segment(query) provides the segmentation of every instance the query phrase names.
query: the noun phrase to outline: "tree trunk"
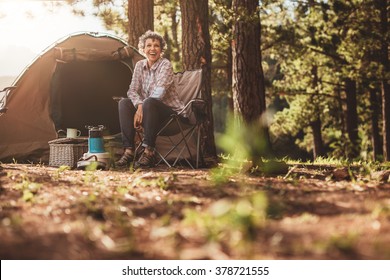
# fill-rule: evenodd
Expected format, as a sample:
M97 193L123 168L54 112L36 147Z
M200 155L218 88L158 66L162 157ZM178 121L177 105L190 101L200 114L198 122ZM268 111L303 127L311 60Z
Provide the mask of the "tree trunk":
M227 68L226 75L227 75L226 79L230 90L232 89L233 67L232 54L233 50L232 49L232 44L230 44L227 50ZM231 91L229 91L227 98L228 109L231 113L232 112L234 111L234 105L233 96ZM226 8L229 10L233 9L232 8L232 0L228 0L226 4ZM223 32L228 32L232 29L232 25L230 23Z
M234 112L242 117L245 122L249 124L258 121L261 115L264 111L264 97L263 80L261 68L260 35L260 22L258 14L258 0L233 0L233 8L234 14L240 19L233 25L233 40L232 44L233 56L233 90Z
M203 98L207 103L207 121L202 129L205 136L203 147L205 154L214 158L216 157L216 151L214 135L214 125L212 109L211 80L211 48L209 26L208 0L180 0L180 5L182 17L182 52L183 70L191 70L203 68L203 86L202 90Z
M389 62L388 45L388 22L387 11L388 9L387 0L379 0L380 13L381 23L381 62L383 66L381 83L382 96L383 130L383 153L385 162L390 160L390 88L388 79L386 76L390 70Z
M241 117L246 124L255 125L257 130L253 135L265 143L266 149L270 148L268 129L259 119L266 110L264 77L261 62L261 50L260 46L261 38L261 30L259 12L259 2L256 0L234 0L232 5L234 14L239 18L233 25L232 59L233 63L233 75L232 84L234 107L234 111L235 115ZM252 155L253 159L258 156L261 156L270 151L257 151L264 154L260 155Z
M324 155L324 147L322 138L321 127L321 122L320 118L317 118L315 121L311 122L310 126L311 126L313 134L313 158L314 160L319 157Z
M346 115L344 111L344 102L341 93L342 92L340 84L339 86L338 84L335 90L335 94L337 97L338 103L338 107L339 109L337 115L337 119L338 117L340 122L341 132L342 132L340 140L339 140L342 145L342 149L344 157L345 156L347 156L347 150L346 139L347 135L346 128L345 119L346 121Z
M154 30L154 10L153 12L154 4L154 0L128 0L128 10L129 32L129 37L128 42L131 46L138 47L139 37L144 34L148 30Z
M378 116L380 115L380 110L378 97L377 92L377 90L371 88L370 91L370 99L371 121L371 130L372 134L371 138L373 149L373 160L376 161L378 160L378 155L382 155L383 151L380 139L379 120Z
M312 128L313 138L313 159L315 159L319 157L324 155L324 148L322 136L322 126L321 128L322 122L321 124L320 110L317 109L317 110L313 113L317 115L315 121L311 122L310 127ZM318 67L315 65L313 65L311 70L312 82L312 86L315 90L318 86L319 82L318 71ZM316 103L319 101L315 101L314 96L309 100L313 101L311 102L316 102L315 104L317 108L318 108L317 104ZM320 95L317 89L316 91L316 95Z
M357 93L355 81L348 78L345 82L346 102L347 109L346 110L346 119L347 133L349 138L352 145L352 149L351 149L349 157L357 157L359 149L358 148L358 124L357 105L357 101L356 97Z
M177 33L178 25L176 13L172 13L171 15L172 27L172 44L173 50L174 48L173 55L174 61L179 62L181 58L180 57L180 46L178 38L178 31Z
M383 154L385 162L390 160L390 92L386 83L382 82L382 106L383 128Z
M165 30L163 36L163 37L166 42L167 46L172 46L172 42L171 41L168 33L167 30ZM172 59L171 48L168 47L164 53L164 57L171 61L172 61Z
M232 47L231 44L229 48L228 48L227 67L227 77L226 77L229 88L230 89L232 89L233 81L232 82L233 74L233 70L232 51ZM234 105L233 96L230 91L228 97L227 95L228 103L228 108L232 113L234 110Z

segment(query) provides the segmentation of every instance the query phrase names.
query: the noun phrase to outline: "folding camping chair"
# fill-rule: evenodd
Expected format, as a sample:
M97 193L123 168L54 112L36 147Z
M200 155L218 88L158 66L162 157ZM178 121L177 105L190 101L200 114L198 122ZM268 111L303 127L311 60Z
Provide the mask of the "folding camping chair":
M204 159L201 155L200 142L200 134L201 124L206 120L206 102L201 98L202 80L202 69L193 70L175 73L174 78L174 82L178 93L185 106L181 112L171 115L171 116L166 123L159 131L157 135L157 141L159 137L164 137L168 138L170 145L170 149L162 154L158 149L158 145L156 145L155 152L159 158L157 165L163 162L169 167L173 167L180 163L180 160L184 160L192 169L199 168L199 161ZM196 141L196 155L193 154L190 146L191 142ZM174 151L176 153L172 164L168 161ZM184 121L182 117L187 113L189 121ZM142 141L136 149L136 154L138 149L138 148L142 146Z
M0 89L0 93L4 92L0 98L0 116L1 116L6 113L7 109L6 104L7 106L7 99L10 94L16 87L17 86L9 86L11 87L7 87L1 90Z

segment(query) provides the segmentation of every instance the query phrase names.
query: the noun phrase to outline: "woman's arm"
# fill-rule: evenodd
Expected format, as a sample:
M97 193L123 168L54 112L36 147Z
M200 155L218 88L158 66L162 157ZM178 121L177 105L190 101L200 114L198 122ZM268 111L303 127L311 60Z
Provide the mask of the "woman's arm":
M139 62L137 62L135 66L133 75L129 88L127 95L130 99L135 107L137 108L138 104L142 104L143 100L143 98L141 98L142 84L142 78L141 80L142 74L142 64L140 60Z

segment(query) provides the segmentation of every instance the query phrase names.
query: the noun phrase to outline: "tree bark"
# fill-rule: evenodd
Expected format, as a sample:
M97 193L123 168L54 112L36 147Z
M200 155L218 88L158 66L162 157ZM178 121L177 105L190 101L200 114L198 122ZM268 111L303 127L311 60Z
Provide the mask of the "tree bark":
M233 82L232 77L233 79L233 70L232 51L232 47L231 44L229 48L228 48L227 67L227 82L230 89L232 89ZM228 101L228 109L232 112L234 112L234 105L233 96L230 91L230 93L227 97Z
M265 148L261 151L257 151L258 154L251 155L254 162L261 156L270 155L269 135L267 126L261 121L261 117L266 108L265 93L264 76L261 63L261 50L260 46L261 38L261 31L259 11L259 1L255 0L233 0L233 11L238 19L233 26L232 56L233 68L232 73L233 77L232 82L234 109L235 116L241 118L247 125L251 125L257 131L253 131L253 136L258 137L260 141L264 143Z
M203 68L203 79L202 98L207 102L207 122L202 128L205 137L203 145L203 150L205 154L211 157L216 157L216 151L214 133L214 125L212 109L211 80L211 48L209 28L209 23L208 0L180 0L180 5L182 17L182 52L183 70L191 70Z
M171 41L168 33L167 30L165 30L163 36L163 37L166 42L167 46L171 46L172 44L172 42ZM171 61L172 61L171 48L167 48L165 52L164 53L164 57Z
M388 7L387 0L379 0L380 15L381 23L381 58L381 62L383 66L381 82L382 107L383 127L383 154L385 162L390 160L390 87L389 82L387 76L390 70L388 48L388 18L387 13Z
M373 160L376 161L378 160L378 156L383 154L383 150L383 146L382 148L380 137L379 120L380 110L378 97L377 93L377 89L373 89L371 88L369 94L370 92L370 99L371 121L371 130L372 134L371 138L373 149Z
M310 127L312 128L313 136L313 158L314 160L319 157L324 155L324 147L322 138L321 127L321 122L320 118L317 118L315 121L311 122Z
M310 123L310 127L312 128L313 138L313 159L315 159L321 156L323 156L325 151L323 143L322 134L322 124L321 120L320 111L317 109L315 113L317 115L315 119L315 120ZM318 67L315 65L313 65L311 71L312 77L313 77L312 81L312 85L315 90L318 86L319 82L318 71ZM313 96L312 97L310 101L315 102ZM319 95L318 90L316 90L316 95Z
M233 56L233 90L234 112L242 117L245 122L249 124L258 121L265 108L264 91L264 86L261 63L260 40L260 20L258 14L258 1L254 0L233 0L233 6L234 14L240 19L233 25L233 40L232 44Z
M347 78L345 82L346 102L346 123L347 133L349 138L352 145L352 149L350 153L349 157L357 157L359 149L358 148L358 124L357 105L357 101L356 97L357 93L355 81L351 80L352 79Z
M129 35L128 42L131 46L138 47L139 37L144 34L148 30L154 30L154 0L128 0L128 7Z

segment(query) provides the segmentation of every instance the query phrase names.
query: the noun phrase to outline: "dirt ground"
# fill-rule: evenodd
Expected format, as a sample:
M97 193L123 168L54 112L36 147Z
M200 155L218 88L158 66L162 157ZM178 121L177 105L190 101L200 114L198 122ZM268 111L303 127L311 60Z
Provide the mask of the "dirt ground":
M0 259L262 259L390 259L390 186L387 173L355 174L330 168L297 166L290 166L288 173L271 176L240 174L228 177L219 182L212 170L168 169L163 167L134 172L129 170L85 171L56 168L39 165L0 164Z

